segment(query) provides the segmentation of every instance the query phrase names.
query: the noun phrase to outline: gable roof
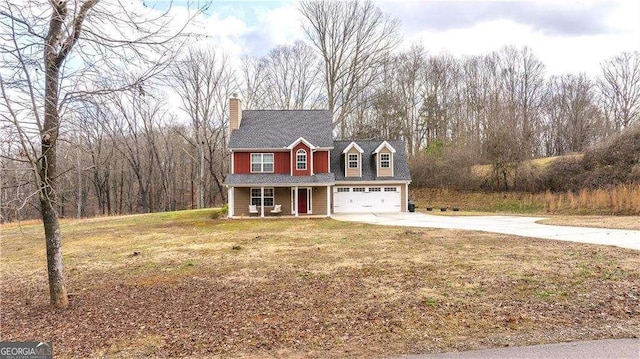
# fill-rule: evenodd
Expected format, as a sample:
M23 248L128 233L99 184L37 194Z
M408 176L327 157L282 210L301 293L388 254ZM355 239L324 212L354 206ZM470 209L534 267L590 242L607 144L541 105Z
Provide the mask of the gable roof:
M347 146L346 146L342 152L342 153L346 153L350 151L350 150L354 148L361 154L365 151L354 141L353 141Z
M313 150L314 149L318 146L315 146L311 143L302 137L301 137L295 141L288 146L287 145L287 149L292 149L300 143L302 143L306 146Z
M335 181L363 181L386 180L391 180L410 181L411 177L407 160L404 141L400 140L390 141L386 141L389 145L395 149L393 164L394 177L376 177L376 156L374 153L379 146L385 142L384 140L357 140L349 141L334 141L334 149L331 154L331 163L330 167L335 176ZM343 152L353 141L363 149L362 160L362 177L351 177L345 178L344 156Z
M330 111L326 110L243 110L240 127L232 132L228 145L230 149L269 149L286 148L301 137L316 147L333 148L332 117Z
M373 152L373 153L377 154L384 148L385 148L389 149L392 153L396 153L396 151L394 147L390 145L387 141L383 141Z

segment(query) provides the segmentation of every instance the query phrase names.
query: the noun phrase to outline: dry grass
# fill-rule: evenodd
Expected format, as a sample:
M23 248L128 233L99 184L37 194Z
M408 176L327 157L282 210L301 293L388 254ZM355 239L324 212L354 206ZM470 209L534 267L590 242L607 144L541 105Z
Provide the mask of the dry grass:
M324 219L238 220L210 220L210 211L193 211L63 222L65 258L72 298L69 310L52 312L47 306L43 240L40 225L2 226L0 271L2 276L1 340L53 340L57 357L274 357L368 357L615 337L640 335L640 259L636 251L619 248L550 241L473 232L370 226Z
M577 193L572 192L560 193L554 193L548 192L537 196L537 200L543 200L546 211L552 213L567 213L590 214L594 213L613 214L640 215L640 184L633 184L629 185L619 185L611 188L603 189L584 189Z
M640 230L640 216L577 216L553 215L548 218L539 222L539 223L551 225L559 225L585 227L606 228L621 229Z
M586 216L564 215L558 215L540 214L546 218L537 222L539 223L549 225L601 228L620 229L640 230L640 217L636 216ZM489 216L497 214L490 212L468 211L453 211L449 210L442 212L437 209L433 211L428 211L421 209L420 211L429 215L457 217L474 216ZM519 214L509 214L517 216Z
M471 192L446 189L410 188L410 199L415 202L418 208L423 210L427 207L431 207L437 210L443 207L450 209L456 207L463 211L469 211L491 213L542 213L544 210L544 204L534 195L529 193L509 192L502 193L494 192Z
M565 158L582 158L584 154L568 154L570 155L558 156L544 157L522 162L521 166L537 168L541 170L545 169L553 162L558 159ZM487 177L491 175L492 171L492 165L476 165L472 167L472 173L478 176L483 177Z
M469 192L445 189L412 188L409 196L417 205L420 210L430 206L436 209L443 207L451 208L458 207L464 211L472 211L506 213L585 215L640 215L640 184L622 185L606 189L583 190L578 193L569 192L561 193L555 193L549 192L537 194L517 192Z

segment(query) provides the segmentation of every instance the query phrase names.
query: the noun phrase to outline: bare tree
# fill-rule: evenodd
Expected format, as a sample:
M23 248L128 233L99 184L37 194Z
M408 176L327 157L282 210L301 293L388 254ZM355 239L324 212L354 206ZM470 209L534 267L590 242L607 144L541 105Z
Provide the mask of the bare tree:
M226 149L227 133L227 98L237 89L234 74L228 62L227 57L218 53L212 49L206 50L192 50L172 68L171 75L169 80L180 97L182 104L181 108L190 118L193 132L193 136L184 135L185 139L192 145L196 152L193 158L196 165L196 174L195 179L197 195L197 208L204 208L206 204L207 180L205 169L208 169L209 176L214 182L220 196L224 199L223 185L225 173L227 153Z
M116 144L115 149L121 154L128 164L130 169L134 175L137 189L139 210L144 213L156 211L156 203L152 201L154 180L164 172L162 162L159 157L159 140L162 124L166 122L169 118L166 108L162 102L146 91L142 93L137 90L113 93L109 96L110 114L109 119L102 124L106 128L112 143ZM161 175L162 190L166 189L166 177Z
M533 53L530 48L524 47L520 49L510 46L502 49L499 53L501 76L503 92L503 101L506 111L505 115L512 124L516 130L515 135L517 136L523 159L529 159L539 154L539 142L536 136L536 128L540 127L541 114L540 114L544 92L544 65Z
M319 62L312 48L301 41L297 41L294 45L281 45L273 49L264 57L260 61L264 76L262 83L262 94L266 99L268 108L287 109L300 109L317 108L320 103L321 89L319 70Z
M243 107L250 109L268 109L268 106L263 95L265 76L264 62L259 57L244 56L242 59L240 80L243 99Z
M427 140L442 140L451 139L453 135L453 111L455 108L455 97L453 92L458 76L459 71L457 62L453 56L446 54L428 57L423 74L422 106L421 110L422 116L427 132Z
M76 145L83 148L83 152L89 156L90 181L94 190L99 214L105 215L114 213L112 206L112 198L109 184L112 179L115 151L114 146L112 146L104 125L109 120L109 116L103 104L93 101L85 101L83 106L78 111L77 115L73 124L78 134Z
M601 63L602 75L598 82L604 110L609 119L613 124L616 132L626 128L631 124L640 122L640 52L636 51L634 52L626 52Z
M548 82L544 110L547 125L545 130L547 138L545 155L549 156L556 155L562 155L568 152L576 152L583 151L601 137L602 130L601 121L602 117L601 112L597 106L594 83L584 74L574 75L553 76Z
M416 155L425 143L426 137L423 133L421 123L419 119L419 108L421 103L422 83L422 74L425 68L425 59L426 55L424 49L419 46L412 46L410 50L399 55L394 61L394 67L396 71L400 104L401 108L400 113L404 115L403 122L403 132L407 144L409 156Z
M58 170L57 148L63 116L71 112L74 100L88 96L136 86L165 67L168 59L173 56L177 47L174 42L187 24L169 27L170 18L168 14L150 10L137 3L126 4L118 1L100 0L71 1L63 0L44 3L40 1L18 1L4 0L0 5L0 53L3 65L0 71L0 87L2 98L1 112L10 114L2 118L15 128L25 158L19 159L30 166L37 189L46 242L48 272L51 304L60 309L68 305L62 258L62 240L56 207ZM122 72L125 65L136 74L127 81L123 79L104 81L105 76L116 76Z
M324 82L327 98L327 104L334 117L334 126L340 126L340 135L344 138L347 127L347 119L356 108L357 101L362 99L369 86L376 81L377 72L388 53L395 48L399 41L399 21L384 13L371 0L355 1L303 0L300 4L300 10L305 20L304 30L322 58Z

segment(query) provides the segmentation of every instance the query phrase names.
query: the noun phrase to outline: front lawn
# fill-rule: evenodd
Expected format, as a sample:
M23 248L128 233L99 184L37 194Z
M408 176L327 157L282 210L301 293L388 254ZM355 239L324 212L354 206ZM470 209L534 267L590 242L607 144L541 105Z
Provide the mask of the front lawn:
M43 231L39 223L11 224L0 227L1 318L0 341L36 340L54 342L56 357L182 357L380 357L410 353L433 352L640 335L640 255L631 249L541 240L486 233L433 229L372 226L321 219L212 220L210 210L63 221L64 250L71 300L69 309L55 312L48 308Z

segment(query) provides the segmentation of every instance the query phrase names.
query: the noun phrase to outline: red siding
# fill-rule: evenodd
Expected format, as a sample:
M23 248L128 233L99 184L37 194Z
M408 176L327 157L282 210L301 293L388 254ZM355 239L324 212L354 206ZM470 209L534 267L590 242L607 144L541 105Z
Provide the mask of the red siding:
M234 152L234 173L237 174L245 174L250 173L250 153L242 152L237 152L239 153Z
M290 156L289 152L278 152L274 153L274 169L275 173L282 174L290 174L290 161L289 156Z
M234 174L250 174L251 172L250 163L251 165L251 153L260 153L258 150L253 152L234 152ZM289 152L275 152L274 155L274 173L285 174L290 174L290 169ZM272 153L274 152L264 152L267 153Z
M299 144L294 147L291 151L291 167L293 170L292 172L293 176L310 176L311 171L310 162L311 156L312 154L310 150L304 143L300 142ZM299 149L305 150L307 154L307 166L306 170L296 170L296 154Z
M313 162L314 173L328 173L328 156L329 152L327 151L318 151L314 153Z

